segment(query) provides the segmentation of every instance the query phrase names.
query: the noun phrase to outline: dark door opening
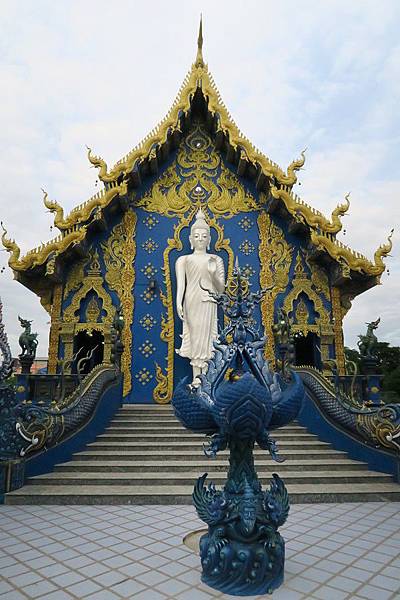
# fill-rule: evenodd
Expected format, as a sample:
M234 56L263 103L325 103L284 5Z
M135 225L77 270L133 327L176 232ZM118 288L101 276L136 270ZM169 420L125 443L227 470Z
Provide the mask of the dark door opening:
M80 373L84 375L88 373L97 365L103 363L104 349L104 337L102 333L95 330L90 332L85 330L77 333L74 339L74 355L79 352L79 353L72 366L72 373L77 373L78 364L80 360L87 356L86 360L82 360L79 365Z
M295 347L296 363L297 366L306 365L313 366L319 368L321 363L318 343L318 338L315 333L310 332L305 336L300 336L296 338L294 343Z

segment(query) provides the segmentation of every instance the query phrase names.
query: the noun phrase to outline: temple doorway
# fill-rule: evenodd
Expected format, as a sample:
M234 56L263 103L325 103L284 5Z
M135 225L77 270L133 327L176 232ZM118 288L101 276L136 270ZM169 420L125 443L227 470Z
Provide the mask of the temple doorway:
M80 364L80 374L85 375L88 373L97 365L103 363L104 351L104 337L102 333L96 330L90 331L84 330L79 332L78 332L74 339L74 356L79 350L79 354L73 364L71 369L72 373L77 373L77 365L80 359L86 356L91 357Z
M294 342L296 360L295 364L299 366L306 365L320 368L321 364L319 344L319 337L314 333L309 332L306 336L302 335L297 337Z

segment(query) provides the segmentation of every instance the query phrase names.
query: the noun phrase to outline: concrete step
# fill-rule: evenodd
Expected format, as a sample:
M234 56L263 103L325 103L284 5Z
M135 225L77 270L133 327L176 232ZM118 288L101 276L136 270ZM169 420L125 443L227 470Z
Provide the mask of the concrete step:
M117 472L95 473L82 471L78 473L51 473L29 478L27 484L32 486L43 485L125 485L137 486L152 485L168 485L172 484L193 486L199 475L197 471L188 471L184 473L171 472L157 473L148 472L138 473L123 473ZM367 471L358 473L354 471L337 471L333 472L313 470L294 473L286 471L284 478L286 484L325 484L348 483L354 484L363 483L369 483L374 485L378 483L390 483L393 478L389 475ZM226 472L208 472L208 479L218 485L223 486L226 480ZM264 486L270 480L272 470L259 469L258 474L260 480Z
M201 458L189 461L170 459L168 463L157 461L147 461L137 460L133 461L105 460L74 460L55 466L54 473L81 472L112 472L139 473L149 471L153 473L170 471L175 473L191 471L204 472L208 470L226 472L229 464L226 460ZM279 468L271 459L264 459L260 456L255 456L255 463L257 468L268 468L271 473L276 468L283 473L290 471L294 472L312 469L335 471L346 470L344 471L368 472L367 464L340 457L333 459L317 460L299 460L293 459L279 464Z
M181 441L178 439L174 441L169 439L148 441L126 441L116 440L111 442L103 441L94 442L87 445L87 449L100 450L110 450L123 448L125 450L140 450L146 448L153 448L158 445L165 451L178 449L184 452L190 452L198 448L202 448L202 444L208 442L204 436L196 440L190 439ZM297 448L305 450L315 450L329 448L329 445L324 442L320 442L317 437L309 441L295 440L280 440L278 446L279 450L282 451L291 448Z
M51 505L82 504L94 505L111 504L117 505L150 504L156 505L177 504L191 504L193 487L176 485L162 486L147 486L139 487L127 486L66 485L62 486L27 486L6 495L6 504L11 505L25 504L34 505ZM289 484L288 489L291 503L311 503L315 502L330 503L377 501L400 501L400 487L393 483L378 483L373 485L364 483L352 484L334 483L336 484Z
M140 442L149 441L162 443L164 441L184 441L203 442L207 439L204 434L196 434L180 430L171 433L170 430L162 432L146 433L133 432L126 430L119 432L118 429L113 429L109 428L106 433L100 435L95 438L101 442L115 442L124 441ZM300 433L294 434L282 432L274 432L273 439L284 442L287 441L319 441L315 435L304 433Z
M122 461L131 461L139 458L142 460L154 460L167 461L171 458L182 458L182 450L169 450L167 453L166 450L130 450L120 449L119 451L113 450L96 450L91 451L87 450L73 455L72 460L102 460L105 458L113 459L118 459ZM288 459L294 458L305 459L335 458L344 455L340 451L331 450L328 445L328 450L320 449L314 452L310 450L296 449L286 450L281 454ZM200 446L196 452L185 454L185 460L192 461L205 456ZM259 450L255 452L255 456L260 455L267 457L269 456L268 452ZM224 456L227 462L229 455L227 451L219 453L221 459Z
M204 456L203 445L207 440L203 434L196 434L186 431L176 418L170 405L124 405L114 417L108 428L81 452L74 454L71 461L56 466L53 472L30 479L24 487L6 495L5 504L190 504L194 482L204 472L210 473L209 480L222 487L225 482L229 456L228 450L219 453L217 459L208 459ZM278 464L271 460L268 452L256 447L254 453L255 463L264 488L268 486L272 473L278 471L286 482L292 503L381 501L400 500L400 486L393 483L389 475L369 471L366 464L349 459L344 452L337 451L295 422L272 433L281 455L286 458L286 462Z

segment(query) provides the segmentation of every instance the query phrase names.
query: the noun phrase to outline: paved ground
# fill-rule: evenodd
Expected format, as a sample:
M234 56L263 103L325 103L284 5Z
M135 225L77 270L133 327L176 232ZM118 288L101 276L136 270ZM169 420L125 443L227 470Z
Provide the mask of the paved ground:
M162 600L168 598L183 600L205 600L213 598L234 598L214 591L200 583L199 558L181 543L184 534L205 526L197 518L192 507L180 506L0 506L0 600L20 600L28 598L51 600L85 599L90 600L118 600L122 598L138 600ZM286 540L287 550L284 585L273 594L273 600L295 600L299 599L340 600L345 598L379 600L400 598L400 503L366 503L354 504L292 505L289 521L281 530Z

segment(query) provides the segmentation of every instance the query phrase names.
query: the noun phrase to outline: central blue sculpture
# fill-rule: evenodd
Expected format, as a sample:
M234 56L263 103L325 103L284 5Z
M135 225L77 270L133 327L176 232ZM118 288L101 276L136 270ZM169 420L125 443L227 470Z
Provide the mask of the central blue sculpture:
M213 358L209 361L207 375L200 375L201 385L196 388L183 381L176 388L172 402L178 419L190 430L207 434L211 438L204 448L206 456L215 457L218 451L230 448L230 466L224 490L218 492L212 483L205 487L206 473L197 480L193 494L193 502L199 516L208 526L208 532L200 539L200 552L202 568L202 581L213 588L232 595L254 595L270 593L282 584L284 573L284 541L277 529L286 521L289 510L289 498L284 483L277 474L273 474L269 490L263 491L255 470L253 454L254 444L268 451L276 462L282 462L284 458L279 457L275 442L269 435L269 431L282 427L295 418L300 410L304 394L303 385L298 375L292 372L287 381L270 370L263 354L266 340L252 327L252 316L255 305L261 301L264 291L250 293L248 281L242 277L237 263L232 278L223 295L208 292L221 307L229 322L220 335Z

